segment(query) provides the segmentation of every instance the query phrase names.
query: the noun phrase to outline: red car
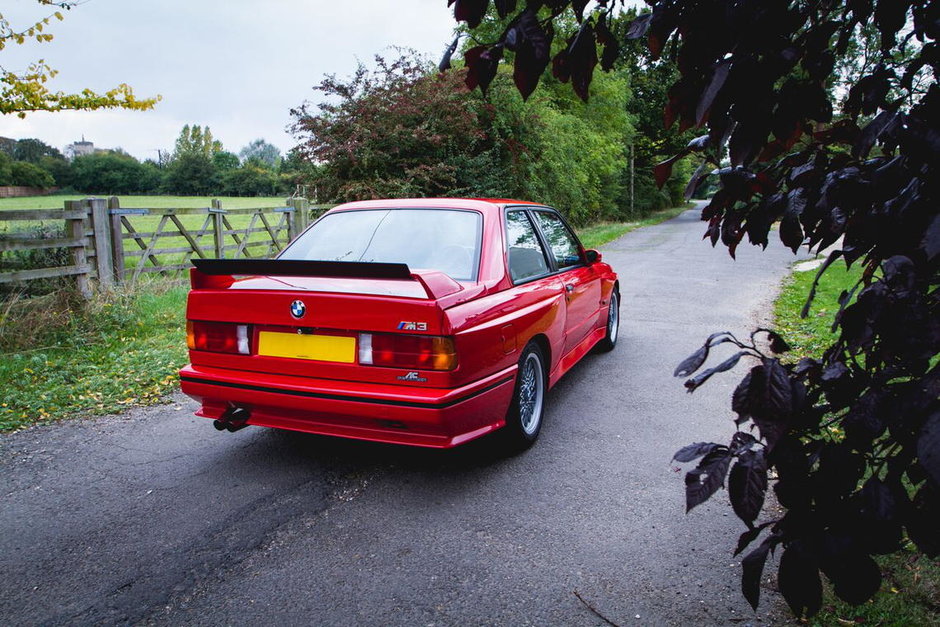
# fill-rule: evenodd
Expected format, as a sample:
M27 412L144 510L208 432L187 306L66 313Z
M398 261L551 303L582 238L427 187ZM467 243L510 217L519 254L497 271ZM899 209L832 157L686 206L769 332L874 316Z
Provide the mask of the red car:
M231 431L255 425L383 442L442 448L452 447L497 430L518 448L530 445L540 432L547 390L594 347L610 351L617 341L619 296L618 277L597 251L585 250L558 211L542 205L510 200L421 199L366 201L341 205L324 214L273 260L194 260L187 310L187 332L191 363L180 371L182 390L202 404L196 415L214 419L217 428Z

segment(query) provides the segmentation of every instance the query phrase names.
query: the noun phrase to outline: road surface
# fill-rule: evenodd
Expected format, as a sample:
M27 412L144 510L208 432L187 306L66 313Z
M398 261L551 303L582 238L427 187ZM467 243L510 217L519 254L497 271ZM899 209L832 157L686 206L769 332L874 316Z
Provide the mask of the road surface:
M704 226L694 209L667 223L635 231L603 248L604 258L620 273L623 305L620 343L612 353L589 356L552 390L540 440L532 450L512 458L499 457L486 440L449 452L418 450L252 428L232 434L216 432L209 421L191 416L195 404L178 394L170 405L133 410L123 415L42 426L0 438L0 624L95 624L592 625L605 624L575 594L618 625L764 624L785 619L777 596L768 589L756 614L739 594L740 561L730 554L743 525L732 514L724 491L686 516L683 475L669 459L678 448L694 441L727 441L733 431L730 395L746 366L714 379L691 396L670 373L712 331L747 333L762 319L794 256L775 241L766 252L743 243L736 261L701 240Z

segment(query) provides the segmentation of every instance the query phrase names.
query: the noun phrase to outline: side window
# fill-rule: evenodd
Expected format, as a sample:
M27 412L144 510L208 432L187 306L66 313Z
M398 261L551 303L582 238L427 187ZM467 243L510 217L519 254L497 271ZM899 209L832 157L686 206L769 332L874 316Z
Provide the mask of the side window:
M578 243L567 227L557 214L543 211L535 212L538 223L556 261L558 268L562 268L579 265L581 260Z
M512 280L516 282L549 273L549 268L545 254L530 220L525 211L509 211L506 217L507 250L509 270Z

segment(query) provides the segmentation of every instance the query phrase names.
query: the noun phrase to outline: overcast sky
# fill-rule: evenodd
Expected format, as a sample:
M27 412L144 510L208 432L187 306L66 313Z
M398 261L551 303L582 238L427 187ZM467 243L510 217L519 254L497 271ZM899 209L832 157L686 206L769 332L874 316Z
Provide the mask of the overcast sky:
M320 100L312 88L325 74L350 75L360 60L369 64L376 53L390 53L389 46L408 46L437 60L451 39L454 20L445 0L88 0L65 14L65 21L52 23L53 42L9 46L1 52L0 66L16 71L41 58L61 73L51 83L54 90L78 91L86 87L101 92L126 81L139 97L160 94L164 99L148 113L111 110L28 114L24 121L12 115L0 115L0 135L17 139L35 137L61 149L82 137L102 148L120 147L140 159L155 158L157 149L171 149L184 123L208 125L225 149L236 153L253 139L262 137L285 152L296 143L284 129L290 123L289 110L307 100ZM3 0L2 14L22 29L46 14L35 0Z

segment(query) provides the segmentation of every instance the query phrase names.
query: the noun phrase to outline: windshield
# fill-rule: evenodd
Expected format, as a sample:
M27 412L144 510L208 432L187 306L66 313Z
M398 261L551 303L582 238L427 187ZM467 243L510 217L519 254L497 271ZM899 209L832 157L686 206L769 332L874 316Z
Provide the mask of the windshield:
M332 213L323 217L288 247L278 258L296 260L347 261L405 263L409 268L441 271L456 280L474 281L477 275L481 234L481 215L476 212L440 209L376 209Z

